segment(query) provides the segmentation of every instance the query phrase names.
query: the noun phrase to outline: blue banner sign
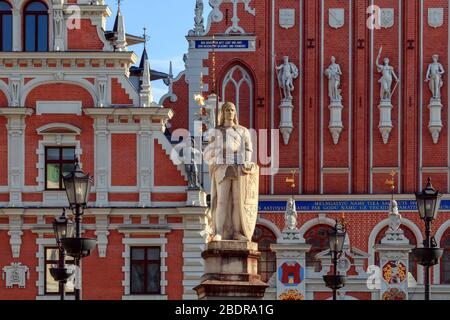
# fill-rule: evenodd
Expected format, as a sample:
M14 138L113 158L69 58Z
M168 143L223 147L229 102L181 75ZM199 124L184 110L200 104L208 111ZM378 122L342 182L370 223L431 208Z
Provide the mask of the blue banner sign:
M346 200L342 201L296 201L296 207L298 212L337 212L360 211L387 212L390 206L390 201L386 200L361 200L351 201ZM259 201L259 212L284 212L286 208L286 201ZM397 200L399 209L401 211L417 211L416 200ZM440 208L441 211L450 211L450 200L442 200Z
M214 48L219 50L234 49L249 49L249 40L214 40L214 44L212 40L195 40L195 48L198 49L212 49Z

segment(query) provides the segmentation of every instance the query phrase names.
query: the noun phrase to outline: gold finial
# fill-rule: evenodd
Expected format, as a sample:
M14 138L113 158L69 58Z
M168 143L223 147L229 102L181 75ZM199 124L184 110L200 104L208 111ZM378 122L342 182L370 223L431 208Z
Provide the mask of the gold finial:
M385 183L391 191L393 193L395 189L395 179L396 173L393 169L392 172L390 174L390 178L387 178L385 182Z
M295 176L297 172L295 169L293 170L291 170L291 176L290 176L286 178L286 182L291 189L294 190L295 186L296 188L295 180Z

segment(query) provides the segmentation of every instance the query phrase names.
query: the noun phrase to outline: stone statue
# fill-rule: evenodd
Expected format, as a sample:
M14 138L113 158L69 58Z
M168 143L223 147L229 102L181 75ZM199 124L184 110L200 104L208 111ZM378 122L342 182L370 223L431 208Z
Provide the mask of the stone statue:
M426 82L429 82L429 87L431 91L433 100L434 99L441 99L441 89L443 85L443 83L442 76L445 72L444 68L442 64L438 62L439 58L439 56L437 55L433 55L432 58L433 62L429 65L426 76Z
M205 150L205 160L210 165L211 189L211 215L213 236L212 241L230 240L251 241L256 224L258 205L259 175L259 166L252 162L253 149L249 129L239 125L237 115L236 106L230 102L225 102L221 108L218 118L218 123L215 129L209 132L209 143Z
M200 150L195 149L194 139L192 137L185 146L181 149L180 154L180 158L184 165L186 172L188 176L188 190L200 190L201 186L199 180L199 166L202 162L202 154Z
M204 5L203 0L196 0L194 23L195 21L194 29L193 31L194 35L202 35L205 31L203 13L204 9Z
M394 68L389 65L390 60L386 57L383 61L384 63L382 66L379 62L381 55L382 51L382 47L381 47L378 55L376 60L376 64L378 72L382 74L382 77L378 81L381 85L380 97L382 101L390 101L394 91L395 91L395 87L392 91L392 81L394 77L398 85L399 79L395 73Z
M392 200L391 205L389 216L389 230L392 231L397 232L395 231L399 230L401 223L401 215L399 214L398 205L396 201L394 200Z
M285 213L285 229L288 230L296 230L297 228L297 220L296 203L294 199L290 198L287 203L287 205Z
M327 69L325 70L325 74L328 78L329 79L328 86L329 96L331 101L333 102L342 101L341 90L340 88L342 72L339 64L336 63L336 59L333 55L331 58L331 63Z
M282 65L276 67L278 78L278 82L280 87L283 91L284 96L283 99L284 101L293 99L291 92L295 91L294 90L294 86L293 82L299 75L299 71L297 67L291 62L289 62L289 57L285 55L284 60Z

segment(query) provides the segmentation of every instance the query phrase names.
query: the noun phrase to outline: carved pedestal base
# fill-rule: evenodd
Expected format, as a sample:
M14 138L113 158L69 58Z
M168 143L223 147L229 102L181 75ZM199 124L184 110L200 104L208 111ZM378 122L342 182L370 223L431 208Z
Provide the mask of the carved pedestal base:
M206 199L206 193L202 190L187 190L187 199L186 204L187 206L196 207L205 207L207 206Z
M261 281L261 277L258 274L257 266L260 253L257 249L257 244L252 242L238 241L221 241L208 243L206 249L201 255L205 261L205 274L203 275L201 284L194 288L198 295L199 299L205 300L226 299L262 299L268 285Z
M293 107L292 100L288 99L285 99L281 101L281 105L279 106L280 110L280 123L279 128L281 133L283 137L284 145L288 145L290 137L292 133L294 127L293 126L293 121L292 117Z
M441 102L441 99L431 99L430 103L428 107L430 111L430 121L428 127L432 136L433 142L435 144L437 144L439 140L440 133L443 127L441 115L441 111L443 106Z
M332 101L329 107L330 113L330 117L329 128L333 141L334 144L337 145L339 141L340 135L342 132L344 127L342 121L342 112L343 106L341 102L342 101Z
M393 108L393 107L390 100L382 100L379 106L380 114L380 119L379 128L383 141L384 144L387 144L389 140L389 137L393 127L391 117L391 112Z

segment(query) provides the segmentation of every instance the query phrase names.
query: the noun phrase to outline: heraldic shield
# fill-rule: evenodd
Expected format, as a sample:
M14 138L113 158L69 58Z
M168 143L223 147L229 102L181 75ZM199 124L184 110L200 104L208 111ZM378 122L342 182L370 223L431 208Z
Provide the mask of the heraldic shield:
M239 176L240 189L243 195L240 205L241 209L241 226L243 234L247 239L251 240L255 229L258 212L259 183L259 167L255 164L253 164L252 169Z

